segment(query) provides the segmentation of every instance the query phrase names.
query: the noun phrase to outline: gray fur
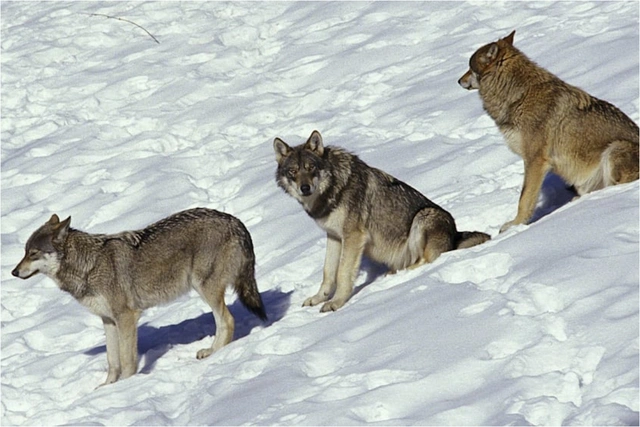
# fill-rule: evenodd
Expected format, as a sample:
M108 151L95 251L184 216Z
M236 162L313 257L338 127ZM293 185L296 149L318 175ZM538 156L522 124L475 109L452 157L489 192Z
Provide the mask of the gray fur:
M232 286L245 306L264 321L266 317L254 276L255 259L250 234L243 224L233 216L210 209L196 208L177 213L140 230L109 234L91 234L70 228L70 217L60 223L57 214L32 234L25 246L25 256L12 272L14 276L25 279L41 272L54 280L61 289L69 293L103 320L107 341L107 353L109 372L105 385L134 374L137 369L137 321L142 310L171 301L194 288L212 308L217 330L212 346L198 351L197 358L204 358L230 342L233 337L234 321L224 302L225 288Z
M469 247L491 239L487 234L478 232L458 232L452 216L412 187L380 170L369 166L356 156L339 147L324 145L319 131L314 131L305 144L291 147L278 137L273 141L277 164L276 179L278 186L298 201L306 212L327 234L327 250L322 283L318 293L304 302L305 307L325 302L321 311L334 311L341 307L350 297L363 254L376 261L385 264L393 271L417 266L434 260L443 252L458 248Z

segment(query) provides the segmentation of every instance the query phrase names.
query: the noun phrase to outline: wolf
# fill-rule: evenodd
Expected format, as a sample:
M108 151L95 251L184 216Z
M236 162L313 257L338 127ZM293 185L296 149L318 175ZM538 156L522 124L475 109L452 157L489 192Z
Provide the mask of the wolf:
M317 294L305 300L302 306L314 306L324 302L320 312L337 311L350 298L362 255L387 266L392 272L434 261L441 253L459 248L466 248L488 241L491 236L480 232L458 232L454 219L448 212L405 183L378 169L369 166L357 156L340 147L324 146L321 134L314 130L305 144L291 147L278 137L273 143L277 165L275 177L278 186L300 203L307 214L326 232L327 242L322 283Z
M609 186L639 180L639 128L632 120L614 105L594 97L579 88L570 85L533 62L513 45L515 30L506 37L480 47L470 58L469 69L457 82L464 88L470 90L478 90L484 109L495 122L504 137L509 148L524 160L524 180L516 217L502 226L501 232L513 225L527 223L532 216L545 175L551 170L576 190L578 196Z
M137 322L142 310L172 300L194 288L212 309L217 331L211 347L198 350L196 358L204 359L230 342L234 332L234 320L225 304L224 298L226 287L232 287L244 305L262 320L267 318L254 276L255 258L250 234L240 220L228 214L205 208L195 208L177 213L139 230L122 232L115 234L91 234L70 228L71 216L63 221L55 214L32 234L25 245L25 255L12 272L15 277L27 279L40 272L55 281L60 289L69 293L93 313L101 317L105 331L108 366L108 374L104 385L129 377L137 372Z

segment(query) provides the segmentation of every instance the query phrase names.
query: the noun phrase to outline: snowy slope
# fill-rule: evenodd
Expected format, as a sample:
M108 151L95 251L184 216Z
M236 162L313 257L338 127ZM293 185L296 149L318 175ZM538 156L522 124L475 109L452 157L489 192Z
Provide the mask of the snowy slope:
M638 2L261 2L1 2L2 289L1 421L2 425L233 425L244 424L323 425L505 425L637 425L639 406L639 243L638 182L596 192L574 202L554 176L546 180L537 222L497 235L500 225L514 217L523 174L522 161L507 148L477 96L456 85L475 49L516 29L515 44L539 64L639 120ZM229 294L227 300L236 319L235 341L203 362L195 359L195 351L210 344L215 328L209 310L195 294L144 312L139 325L140 374L96 391L106 376L105 340L101 322L44 276L22 281L10 276L29 235L53 213L72 217L72 227L100 234L140 228L176 211L204 205L233 214L245 223L252 234L257 260L257 279L270 320L264 325ZM365 262L353 298L337 313L323 314L300 305L321 283L325 238L294 200L275 187L272 141L277 136L294 145L303 142L314 128L321 131L326 143L343 146L418 189L453 214L460 229L488 231L495 239L478 247L445 254L432 264L386 277L379 267ZM160 43L132 23L102 16L122 17L147 29Z

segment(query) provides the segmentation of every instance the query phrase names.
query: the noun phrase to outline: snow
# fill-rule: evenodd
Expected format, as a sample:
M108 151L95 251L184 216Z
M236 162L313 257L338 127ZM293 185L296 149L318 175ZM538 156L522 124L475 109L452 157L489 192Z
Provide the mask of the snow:
M546 179L535 223L498 234L499 227L515 215L523 174L522 160L508 150L494 123L483 111L478 96L456 85L476 48L516 30L515 44L529 57L567 81L617 105L635 121L639 121L639 14L637 2L469 2L2 2L2 207L2 359L2 425L525 425L637 425L639 409L639 190L637 182L599 191L573 201L556 176ZM235 341L206 360L195 360L196 350L211 343L215 325L208 308L195 293L144 312L139 323L140 368L134 377L96 389L106 376L105 340L101 321L42 275L23 281L10 276L31 233L54 213L72 217L72 226L96 234L141 228L174 212L197 206L214 208L238 216L252 233L257 261L256 276L270 320L264 324L243 308L230 291L226 299L236 320ZM324 234L293 200L275 186L272 141L277 136L292 144L302 143L317 128L327 144L342 146L418 189L453 214L460 229L489 232L495 239L476 247L444 254L432 264L388 276L375 264L364 262L354 297L339 311L327 314L300 305L320 286L325 242ZM154 35L159 43L134 24L100 15L129 19Z

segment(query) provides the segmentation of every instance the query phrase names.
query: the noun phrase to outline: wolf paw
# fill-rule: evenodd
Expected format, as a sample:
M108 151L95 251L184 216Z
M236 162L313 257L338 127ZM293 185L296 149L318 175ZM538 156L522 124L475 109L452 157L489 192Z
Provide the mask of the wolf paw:
M99 387L114 383L119 379L120 375L120 369L119 367L117 368L111 368L108 370L108 374L106 379L105 382L98 386Z
M96 390L104 386L115 383L119 378L119 372L114 375L110 372L106 379L103 383L96 387Z
M312 306L318 305L318 304L322 302L327 301L328 298L326 296L319 294L317 294L312 297L306 299L303 303L303 307Z
M345 302L344 301L332 300L333 301L326 302L322 307L320 311L321 312L337 311L337 310L343 306Z
M520 222L515 219L514 220L506 222L506 223L502 225L499 232L502 233L513 226L516 225L520 224Z
M197 359L200 360L206 358L212 354L213 353L213 349L209 348L206 348L199 350L196 355Z

